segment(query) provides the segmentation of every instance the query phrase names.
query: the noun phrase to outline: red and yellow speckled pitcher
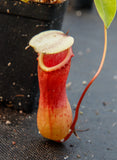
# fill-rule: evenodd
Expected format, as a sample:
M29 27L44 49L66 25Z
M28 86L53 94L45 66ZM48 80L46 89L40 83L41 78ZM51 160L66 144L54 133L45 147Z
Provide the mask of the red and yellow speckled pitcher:
M37 124L40 134L47 138L55 141L59 141L63 139L64 139L69 132L72 122L72 114L71 107L68 100L66 93L66 83L70 68L71 63L71 59L73 55L72 49L71 47L74 41L74 39L66 34L60 31L54 31L56 30L52 31L47 31L43 32L36 36L31 40L29 44L38 52L38 76L40 92L39 104L38 108L37 119Z
M72 113L71 109L66 93L66 81L69 73L70 67L71 58L73 55L72 50L71 48L57 54L47 55L39 55L38 60L38 75L40 92L39 107L38 106L37 122L38 128L41 134L45 137L55 141L62 140L68 133L72 123ZM40 57L43 56L43 58Z

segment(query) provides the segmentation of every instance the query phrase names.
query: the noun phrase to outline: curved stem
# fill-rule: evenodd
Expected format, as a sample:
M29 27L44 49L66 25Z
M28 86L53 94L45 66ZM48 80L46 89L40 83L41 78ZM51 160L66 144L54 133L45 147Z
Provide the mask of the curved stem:
M84 90L79 100L76 108L75 115L74 119L68 134L62 141L59 142L63 142L67 140L72 134L74 132L76 123L78 119L79 109L82 101L86 93L91 85L95 80L97 78L101 71L105 60L107 48L107 30L104 24L104 47L102 59L99 67L95 75L94 76L88 84Z
M68 48L68 53L65 58L62 62L52 67L49 67L45 66L44 61L43 63L44 53L40 53L39 58L39 65L42 70L46 72L49 72L54 71L64 66L70 59L73 54L72 51L71 47L69 50Z

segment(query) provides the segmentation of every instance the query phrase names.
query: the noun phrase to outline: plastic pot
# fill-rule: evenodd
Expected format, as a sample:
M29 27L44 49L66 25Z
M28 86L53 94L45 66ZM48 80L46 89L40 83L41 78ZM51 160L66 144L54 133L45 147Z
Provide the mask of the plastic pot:
M52 29L61 29L65 11L67 6L67 1L60 4L49 4L31 3L27 4L19 1L11 0L0 0L0 103L5 106L12 107L16 109L26 111L24 112L29 112L33 110L38 89L37 70L37 63L36 58L37 56L30 47L27 52L25 48L32 36L42 31Z

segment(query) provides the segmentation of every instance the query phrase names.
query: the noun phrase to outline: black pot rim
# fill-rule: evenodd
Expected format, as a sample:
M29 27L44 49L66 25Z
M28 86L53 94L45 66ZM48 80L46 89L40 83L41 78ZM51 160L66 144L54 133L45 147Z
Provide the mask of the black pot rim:
M57 17L60 18L63 16L67 6L68 2L68 0L63 1L65 2L52 4L44 3L33 2L25 3L20 1L14 0L0 0L0 13L5 13L5 14L21 16L35 19L44 20L50 21L57 18Z

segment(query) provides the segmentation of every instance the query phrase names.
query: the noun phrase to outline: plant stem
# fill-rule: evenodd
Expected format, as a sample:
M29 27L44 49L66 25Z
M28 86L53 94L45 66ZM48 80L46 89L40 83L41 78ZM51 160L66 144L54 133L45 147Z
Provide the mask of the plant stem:
M99 67L96 73L89 83L88 84L84 90L78 102L75 113L75 116L70 129L68 134L64 139L64 141L62 139L62 143L63 142L67 140L72 134L75 130L75 126L78 119L79 109L83 99L86 93L91 85L99 75L101 71L105 60L107 48L107 29L104 24L104 47L102 59Z

